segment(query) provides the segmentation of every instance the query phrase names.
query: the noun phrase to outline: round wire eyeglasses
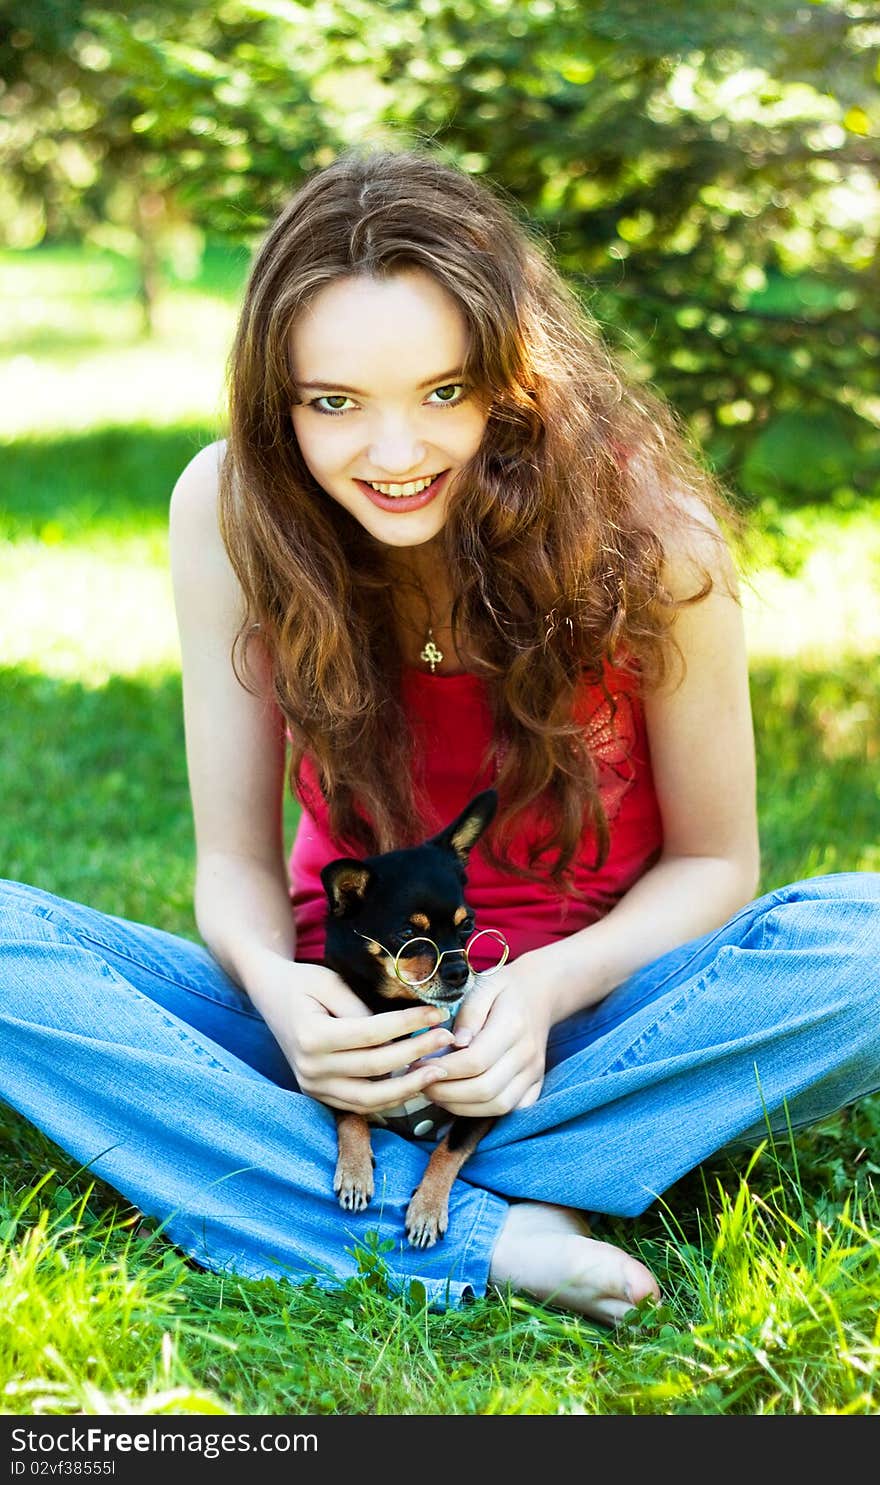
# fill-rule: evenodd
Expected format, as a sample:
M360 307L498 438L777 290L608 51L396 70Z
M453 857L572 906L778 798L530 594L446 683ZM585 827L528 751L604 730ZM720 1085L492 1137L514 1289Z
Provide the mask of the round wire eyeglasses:
M434 941L426 937L409 938L394 955L379 942L379 946L392 960L394 973L401 982L411 987L416 987L426 983L435 975L444 957L453 954L463 954L470 972L485 976L493 974L502 968L509 956L509 945L503 933L490 927L474 932L463 949L441 951ZM477 947L482 956L495 955L495 961L480 970L472 961L471 956ZM378 943L372 935L357 933L367 941ZM405 962L406 958L416 961L408 971Z

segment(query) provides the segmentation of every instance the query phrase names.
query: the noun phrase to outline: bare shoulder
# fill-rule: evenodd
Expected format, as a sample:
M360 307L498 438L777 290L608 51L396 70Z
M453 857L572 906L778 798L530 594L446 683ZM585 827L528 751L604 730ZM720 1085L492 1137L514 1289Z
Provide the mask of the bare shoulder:
M658 537L663 549L663 581L672 596L680 602L707 588L736 599L738 588L735 558L719 521L707 502L698 493L678 487L664 490L651 467L637 461L635 465L640 487L640 523Z
M224 645L231 642L244 617L246 605L220 530L218 509L221 467L226 445L218 441L199 451L190 461L177 479L171 497L169 512L169 555L178 623L184 648L196 637L201 647L211 635Z
M192 600L201 599L199 607L207 617L211 604L232 608L240 615L242 608L241 593L220 531L219 512L220 474L226 446L224 441L216 441L198 452L183 469L173 488L169 510L169 549L172 574L177 594L192 592Z
M172 541L181 527L189 537L200 531L204 538L218 532L217 513L220 473L226 447L225 440L218 440L198 451L181 472L172 490L169 512Z
M738 600L739 587L735 559L722 529L713 513L703 502L691 497L682 497L682 507L687 517L686 524L674 526L664 534L664 582L674 598L682 601L705 588L716 596Z

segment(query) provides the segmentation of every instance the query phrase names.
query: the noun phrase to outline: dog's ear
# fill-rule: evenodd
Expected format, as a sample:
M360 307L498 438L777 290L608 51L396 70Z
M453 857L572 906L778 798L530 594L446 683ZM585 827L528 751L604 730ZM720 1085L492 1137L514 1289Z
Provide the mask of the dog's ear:
M456 819L439 834L427 843L452 851L463 868L467 866L470 851L491 822L496 812L498 800L497 791L490 788L477 795L465 808Z
M352 858L338 858L321 868L320 876L333 916L343 917L357 907L363 899L373 874L370 868L362 861Z

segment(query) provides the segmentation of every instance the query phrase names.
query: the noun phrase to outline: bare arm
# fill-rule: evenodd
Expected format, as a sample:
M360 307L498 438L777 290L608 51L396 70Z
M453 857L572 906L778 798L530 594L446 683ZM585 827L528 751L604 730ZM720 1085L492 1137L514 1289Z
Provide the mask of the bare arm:
M294 937L283 855L282 818L284 735L277 710L269 697L265 659L256 652L264 694L251 697L235 678L230 661L231 646L243 612L243 600L218 532L216 510L220 447L215 444L195 457L176 483L170 506L170 557L182 658L184 715L188 769L196 842L195 915L198 929L215 958L241 986L255 978L248 970L267 953L293 958Z
M217 505L220 446L212 445L192 459L175 486L170 509L170 558L181 649L187 763L196 842L195 912L198 929L213 957L250 996L276 1036L304 1091L339 1107L366 1110L383 1107L383 1087L370 1079L407 1065L411 1052L390 1040L433 1024L438 1017L425 1007L373 1017L339 977L325 967L294 963L295 937L284 855L282 816L285 762L284 722L271 694L269 661L255 644L250 655L254 695L237 680L231 664L232 643L244 611L244 600L218 529ZM425 1083L424 1071L394 1081L394 1098L384 1097L386 1106L417 1093ZM450 1039L445 1031L430 1032L431 1046L444 1047Z

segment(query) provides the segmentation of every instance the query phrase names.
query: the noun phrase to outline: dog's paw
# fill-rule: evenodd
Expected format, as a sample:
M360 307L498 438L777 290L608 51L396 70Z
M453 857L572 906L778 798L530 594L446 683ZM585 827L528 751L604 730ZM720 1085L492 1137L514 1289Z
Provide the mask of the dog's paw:
M433 1246L438 1239L444 1237L448 1224L448 1207L445 1201L440 1204L429 1199L421 1191L417 1190L410 1202L406 1213L405 1226L409 1243L416 1248L427 1248Z
M367 1207L374 1193L374 1184L371 1159L362 1163L354 1162L345 1163L340 1159L337 1165L334 1178L333 1189L338 1198L340 1206L346 1211L362 1211Z

